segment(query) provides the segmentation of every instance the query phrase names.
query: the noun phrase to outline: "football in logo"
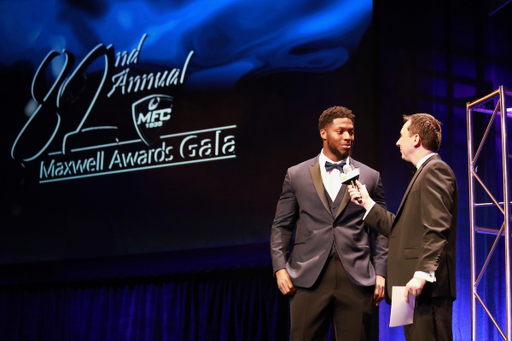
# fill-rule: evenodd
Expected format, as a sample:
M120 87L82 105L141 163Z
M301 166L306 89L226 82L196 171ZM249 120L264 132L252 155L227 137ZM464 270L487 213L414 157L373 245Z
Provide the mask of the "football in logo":
M149 146L152 146L159 136L159 133L171 117L173 102L173 97L168 95L156 94L141 99L132 104L132 114L134 125L138 134L144 143Z

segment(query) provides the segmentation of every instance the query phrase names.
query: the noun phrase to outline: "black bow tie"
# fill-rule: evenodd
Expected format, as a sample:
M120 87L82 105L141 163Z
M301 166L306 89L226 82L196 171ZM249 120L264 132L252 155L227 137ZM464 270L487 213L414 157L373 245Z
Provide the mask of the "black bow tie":
M326 161L325 166L326 171L329 172L336 168L342 173L344 172L343 169L343 168L346 164L346 162L337 163L333 163Z

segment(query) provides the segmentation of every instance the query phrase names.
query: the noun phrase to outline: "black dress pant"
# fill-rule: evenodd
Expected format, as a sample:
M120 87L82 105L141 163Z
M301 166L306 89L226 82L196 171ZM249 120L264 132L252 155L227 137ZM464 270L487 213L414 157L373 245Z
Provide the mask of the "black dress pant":
M422 297L420 294L415 303L415 307L414 311L413 324L404 326L404 334L407 341L449 341L453 340L452 329L452 313L453 299L449 297L431 298L433 297Z
M297 288L297 292L290 300L291 328L290 333L290 341L302 341L325 340L332 320L337 341L360 341L365 339L371 316L374 286L366 287L358 286L350 279L338 257L333 255L328 261L315 285L311 288Z

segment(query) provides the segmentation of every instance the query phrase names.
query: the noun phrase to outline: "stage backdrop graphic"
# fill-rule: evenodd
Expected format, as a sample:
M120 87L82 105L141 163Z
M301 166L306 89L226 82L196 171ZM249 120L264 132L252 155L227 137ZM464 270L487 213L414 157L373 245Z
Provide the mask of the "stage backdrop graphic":
M345 105L355 110L360 128L371 123L371 105L356 93L371 76L371 47L368 36L371 32L372 2L367 0L290 1L202 0L170 1L71 1L4 0L0 2L0 91L2 99L1 150L1 197L0 264L99 257L268 243L270 227L286 168L316 155L321 147L317 126L318 115L331 105ZM366 136L363 144L372 145L372 136Z

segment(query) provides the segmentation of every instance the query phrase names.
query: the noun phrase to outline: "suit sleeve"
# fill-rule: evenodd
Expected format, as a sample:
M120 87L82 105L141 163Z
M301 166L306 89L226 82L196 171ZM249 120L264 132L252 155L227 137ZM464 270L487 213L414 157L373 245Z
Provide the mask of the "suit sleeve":
M285 268L289 256L291 240L298 214L298 205L295 193L292 186L290 172L288 171L285 178L281 194L277 204L275 217L271 229L271 255L274 273L279 270Z
M421 201L422 205L421 214L421 219L423 226L422 246L418 261L417 271L436 271L439 264L439 260L445 248L450 232L450 228L453 217L454 195L456 188L455 179L450 169L444 163L437 163L427 169L424 179L421 183Z
M377 275L384 277L386 277L386 271L388 251L388 238L384 235L375 231L370 230L370 237L372 240L372 254L373 264ZM378 206L387 211L387 208L384 197L384 191L381 179L380 174L378 174L377 182L372 193L370 194ZM375 240L373 243L373 238Z
M368 225L379 233L383 235L388 238L389 238L391 231L392 226L395 219L395 215L387 210L387 209L377 204L372 207L372 209L368 213L364 221Z

